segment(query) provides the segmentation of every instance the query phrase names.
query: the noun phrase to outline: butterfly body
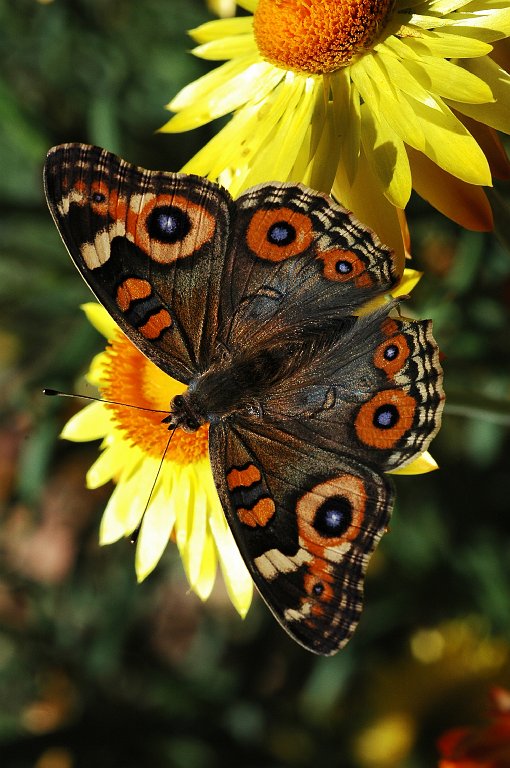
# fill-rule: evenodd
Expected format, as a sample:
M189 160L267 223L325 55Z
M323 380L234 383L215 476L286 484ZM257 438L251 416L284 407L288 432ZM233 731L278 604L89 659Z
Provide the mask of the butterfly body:
M359 312L367 302L390 291L400 277L393 254L346 211L331 200L300 185L274 183L256 186L234 201L224 189L198 176L148 171L131 166L106 151L84 145L64 145L49 152L45 173L46 194L55 221L78 269L102 303L136 346L163 370L188 387L169 404L168 428L192 431L208 423L211 465L218 493L232 531L258 589L281 624L299 642L314 652L331 655L346 643L356 626L361 612L363 579L368 560L387 526L394 492L385 472L405 465L425 450L439 427L443 398L442 373L429 321L413 321L391 316L394 300L371 312Z

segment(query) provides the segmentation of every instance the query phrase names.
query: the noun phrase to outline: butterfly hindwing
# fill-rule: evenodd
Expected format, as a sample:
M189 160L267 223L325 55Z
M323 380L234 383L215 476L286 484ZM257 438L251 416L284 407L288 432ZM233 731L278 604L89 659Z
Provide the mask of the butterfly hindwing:
M216 344L220 288L224 281L225 258L230 228L231 199L226 191L202 178L175 173L151 172L134 166L99 148L80 144L58 146L49 152L45 168L45 186L48 203L63 239L76 265L93 291L119 325L139 348L161 368L180 380L189 381L197 369L204 367Z
M347 642L356 628L362 609L364 573L371 555L388 524L393 499L392 484L381 475L349 458L310 445L280 429L263 427L255 433L252 425L246 423L227 430L223 426L211 427L211 459L216 484L233 533L260 593L280 623L295 640L311 651L325 655L333 654Z
M278 423L286 422L288 428L303 440L348 455L386 471L404 466L426 450L439 428L444 399L438 349L432 336L431 322L389 317L384 308L356 319L314 355L310 355L286 380L285 386L268 392L262 404L266 420Z

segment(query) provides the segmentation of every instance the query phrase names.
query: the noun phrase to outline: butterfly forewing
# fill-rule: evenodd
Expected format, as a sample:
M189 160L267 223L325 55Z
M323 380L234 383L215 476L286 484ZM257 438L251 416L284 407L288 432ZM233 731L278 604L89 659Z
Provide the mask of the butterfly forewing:
M206 366L216 346L220 287L224 281L225 256L229 236L231 199L226 191L204 179L175 173L151 172L126 163L107 151L94 147L70 144L57 147L49 153L45 168L45 189L50 208L66 245L76 265L98 298L134 343L163 370L184 381L189 381L197 370Z
M296 184L265 184L250 189L237 200L236 218L233 224L233 249L229 255L237 278L224 288L222 302L230 327L227 340L231 345L248 343L247 335L263 336L299 333L308 327L316 329L340 318L350 315L367 301L389 290L401 278L393 253L381 244L375 235L358 222L352 214L326 196Z

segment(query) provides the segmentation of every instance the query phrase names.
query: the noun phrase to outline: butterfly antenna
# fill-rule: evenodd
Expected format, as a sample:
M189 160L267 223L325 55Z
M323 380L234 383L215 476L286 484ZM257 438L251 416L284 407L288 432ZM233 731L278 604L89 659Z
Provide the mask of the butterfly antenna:
M168 410L161 410L139 406L118 401L109 400L93 396L79 394L69 393L49 388L43 388L43 394L47 396L54 396L76 398L133 408L134 409L156 413L163 413L168 415ZM155 476L139 523L130 536L130 543L135 544L139 536L143 520L153 496L156 485L162 469L165 458L169 449L172 438L175 432L174 428L170 433Z
M168 410L160 410L117 401L109 400L98 397L80 394L69 393L49 388L43 388L43 394L47 396L52 396L75 398L83 399L91 401L101 402L107 404L117 405L127 407L134 409L156 413L163 413L168 415Z
M130 543L134 544L137 542L140 532L144 517L146 513L153 495L160 473L173 436L175 432L175 428L171 431L162 456L149 494L139 523L130 536Z

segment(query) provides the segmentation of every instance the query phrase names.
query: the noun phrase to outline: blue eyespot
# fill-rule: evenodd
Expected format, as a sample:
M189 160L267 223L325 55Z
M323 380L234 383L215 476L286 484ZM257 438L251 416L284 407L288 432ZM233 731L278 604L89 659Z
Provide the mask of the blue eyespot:
M346 260L340 260L336 262L335 267L336 271L341 274L348 274L353 271L353 267L352 263Z
M373 425L380 429L389 429L395 426L395 424L400 420L399 412L396 406L392 404L384 404L375 410L373 418Z
M383 355L386 360L390 361L394 360L397 356L399 351L397 346L393 344L391 344L385 348Z
M152 210L147 219L147 229L150 236L155 239L169 244L178 242L184 239L191 229L191 222L187 213L181 209L175 206L158 206Z
M352 506L349 500L343 496L332 496L323 502L317 510L314 519L313 526L318 533L324 537L338 537L344 534L350 526L352 521Z
M267 232L267 241L274 245L283 246L291 244L296 238L296 230L289 222L283 221L279 221L270 226Z

